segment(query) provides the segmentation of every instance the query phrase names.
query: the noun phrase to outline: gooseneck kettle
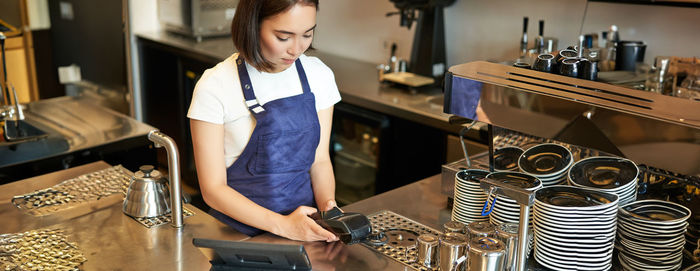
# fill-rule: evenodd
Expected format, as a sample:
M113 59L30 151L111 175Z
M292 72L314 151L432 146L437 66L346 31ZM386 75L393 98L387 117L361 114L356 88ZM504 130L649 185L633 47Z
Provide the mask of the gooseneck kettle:
M160 216L171 212L170 193L168 186L167 181L160 172L150 165L145 165L140 167L138 172L136 172L132 178L125 197L122 210L127 215L138 218Z

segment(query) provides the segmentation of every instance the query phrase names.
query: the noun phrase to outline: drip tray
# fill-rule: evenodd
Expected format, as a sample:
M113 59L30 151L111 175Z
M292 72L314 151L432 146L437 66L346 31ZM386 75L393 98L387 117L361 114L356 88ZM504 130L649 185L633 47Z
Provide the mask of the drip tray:
M362 244L369 248L387 256L415 270L437 270L437 267L433 268L427 268L417 261L417 254L416 241L419 235L428 233L438 236L442 233L403 216L387 210L383 210L368 216L371 223L374 234L377 238L368 240Z

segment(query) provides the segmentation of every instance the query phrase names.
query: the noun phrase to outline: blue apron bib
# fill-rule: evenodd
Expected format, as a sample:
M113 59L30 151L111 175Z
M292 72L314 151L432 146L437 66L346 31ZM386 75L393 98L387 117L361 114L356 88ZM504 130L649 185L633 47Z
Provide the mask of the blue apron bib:
M270 210L285 215L289 214L302 205L315 207L315 202L309 173L320 138L320 127L316 110L314 96L310 89L306 75L299 59L295 61L297 72L303 88L302 94L271 101L262 106L258 103L243 59L239 56L236 62L241 85L248 109L257 121L249 141L240 156L227 170L227 184L254 202ZM209 212L215 217L240 232L250 236L258 235L264 231L239 222L213 209Z

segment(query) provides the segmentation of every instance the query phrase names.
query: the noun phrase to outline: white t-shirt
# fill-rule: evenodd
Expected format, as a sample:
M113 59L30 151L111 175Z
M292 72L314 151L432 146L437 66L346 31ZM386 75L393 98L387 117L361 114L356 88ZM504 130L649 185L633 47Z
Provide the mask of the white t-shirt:
M235 53L212 68L206 70L196 84L192 99L187 116L193 119L224 125L224 156L227 168L233 164L240 155L247 144L255 126L256 121L246 106L238 75L238 71L235 61L239 53ZM278 73L271 73L261 72L246 63L246 67L256 96L259 103L264 106L267 102L300 94L303 92L300 80L297 73L296 65L292 65L287 69ZM308 79L311 91L314 93L317 111L328 108L339 102L341 98L332 71L322 61L315 57L301 55L300 59Z

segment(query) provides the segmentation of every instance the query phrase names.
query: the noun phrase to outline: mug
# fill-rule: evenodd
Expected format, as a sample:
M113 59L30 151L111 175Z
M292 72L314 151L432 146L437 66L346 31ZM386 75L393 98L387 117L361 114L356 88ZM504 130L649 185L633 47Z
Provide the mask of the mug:
M574 58L578 57L578 53L575 50L571 49L564 49L566 50L561 50L558 54L556 60L557 58L557 63L561 64L561 62L565 59L570 58Z
M533 66L533 69L539 71L545 72L552 73L556 72L556 68L557 64L554 55L550 54L542 54L537 57Z
M581 78L589 80L596 81L598 77L598 62L590 61L584 61L581 74Z
M646 46L642 41L621 41L617 43L616 51L615 66L615 70L621 70L634 71L637 62L644 62L644 58Z
M579 64L580 60L576 58L568 58L563 60L560 66L560 74L563 75L571 77L578 77L579 75Z
M439 241L438 237L432 234L421 234L417 240L417 255L419 263L426 267L431 268L436 267L438 262L438 249Z

